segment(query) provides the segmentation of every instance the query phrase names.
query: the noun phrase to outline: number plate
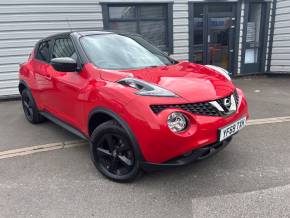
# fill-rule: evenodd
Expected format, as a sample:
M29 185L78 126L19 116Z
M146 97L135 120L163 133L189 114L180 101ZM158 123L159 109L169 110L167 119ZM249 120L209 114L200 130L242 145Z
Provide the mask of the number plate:
M246 126L246 117L243 117L243 118L223 128L219 129L219 141L222 141L229 137L233 135Z

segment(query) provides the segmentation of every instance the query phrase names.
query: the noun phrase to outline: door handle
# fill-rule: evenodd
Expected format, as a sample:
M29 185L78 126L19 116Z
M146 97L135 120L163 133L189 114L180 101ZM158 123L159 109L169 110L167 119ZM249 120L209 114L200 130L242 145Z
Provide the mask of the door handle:
M51 75L47 73L43 73L37 72L35 73L38 74L38 75L47 79L51 80Z
M51 75L49 74L45 74L44 77L49 80L51 80Z

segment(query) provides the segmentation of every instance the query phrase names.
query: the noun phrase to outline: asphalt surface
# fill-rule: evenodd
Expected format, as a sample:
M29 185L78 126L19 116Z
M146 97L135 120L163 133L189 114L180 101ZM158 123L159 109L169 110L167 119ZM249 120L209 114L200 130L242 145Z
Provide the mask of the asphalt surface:
M62 128L50 122L46 122L41 124L35 125L27 122L23 114L21 102L19 101L5 101L0 103L0 151L28 146L32 145L36 145L56 142L63 141L74 140L78 138L71 134Z
M0 160L0 217L174 217L290 217L290 122L249 126L236 135L230 145L221 152L209 159L183 167L147 174L130 184L120 184L109 181L98 173L91 162L88 152L88 146L69 148ZM75 139L72 135L48 122L39 126L30 125L24 119L18 102L0 102L0 151L33 145L63 141ZM235 83L244 89L248 99L252 119L285 116L290 116L290 78L266 78L238 79Z

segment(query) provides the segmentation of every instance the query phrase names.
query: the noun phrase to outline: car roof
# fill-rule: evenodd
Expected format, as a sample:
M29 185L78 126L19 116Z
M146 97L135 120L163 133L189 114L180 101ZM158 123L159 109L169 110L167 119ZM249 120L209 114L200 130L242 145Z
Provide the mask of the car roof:
M44 41L59 37L66 37L72 35L78 35L79 37L91 35L95 35L112 34L124 35L129 36L138 35L140 34L134 33L124 32L116 30L100 31L92 30L89 30L85 31L78 31L64 32L51 35L44 38L39 41Z
M76 33L82 36L93 35L98 35L109 34L114 33L116 32L108 31L96 31L91 30L87 31L77 31L73 33Z

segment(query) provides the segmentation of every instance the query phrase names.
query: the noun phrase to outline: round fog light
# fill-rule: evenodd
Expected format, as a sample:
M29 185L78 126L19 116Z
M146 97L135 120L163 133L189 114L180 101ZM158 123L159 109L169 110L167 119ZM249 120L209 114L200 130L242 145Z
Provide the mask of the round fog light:
M174 132L180 132L186 129L187 125L187 121L186 116L179 112L172 112L168 117L167 121L169 129Z

